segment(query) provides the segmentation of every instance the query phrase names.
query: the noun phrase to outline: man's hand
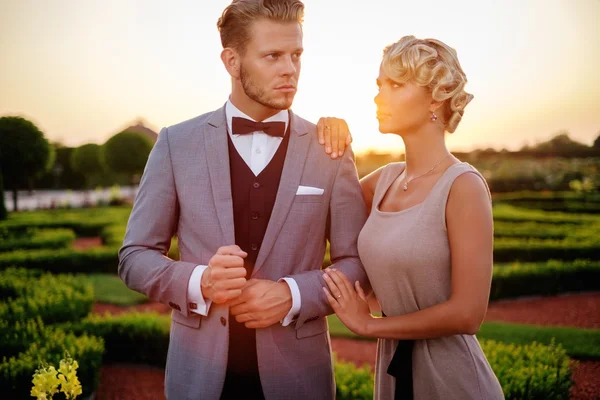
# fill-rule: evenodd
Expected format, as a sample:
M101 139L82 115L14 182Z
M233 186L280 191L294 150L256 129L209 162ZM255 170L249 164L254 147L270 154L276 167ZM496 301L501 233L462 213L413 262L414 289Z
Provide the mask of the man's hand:
M264 328L280 322L289 312L292 306L292 297L290 289L286 282L276 282L268 280L256 279L250 279L242 291L242 295L232 301L230 311L235 317L238 322L245 323L246 328Z
M317 132L320 144L325 146L326 153L329 154L332 159L336 159L338 156L342 156L347 146L349 146L352 141L352 136L345 120L332 117L321 117L317 124Z
M243 288L246 284L246 271L244 267L244 258L248 255L238 245L232 245L219 248L217 252L210 260L207 268L202 275L201 284L202 296L217 304L221 304L240 296Z

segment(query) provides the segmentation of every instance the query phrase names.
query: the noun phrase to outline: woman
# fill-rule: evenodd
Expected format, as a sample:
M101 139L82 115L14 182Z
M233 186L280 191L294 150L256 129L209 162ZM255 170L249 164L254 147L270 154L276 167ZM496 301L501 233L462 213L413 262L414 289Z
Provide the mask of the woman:
M364 196L371 213L358 239L359 253L385 318L371 316L365 293L357 282L353 284L339 271L331 268L324 273L326 297L341 321L352 331L363 336L379 338L376 366L375 399L503 399L503 392L475 336L486 314L492 274L493 228L490 194L484 179L473 167L456 159L448 150L445 143L445 132L454 132L463 115L464 109L473 96L463 91L467 80L454 50L438 40L407 36L385 49L377 83L380 90L375 98L380 132L400 135L405 143L406 162L386 165L361 180Z

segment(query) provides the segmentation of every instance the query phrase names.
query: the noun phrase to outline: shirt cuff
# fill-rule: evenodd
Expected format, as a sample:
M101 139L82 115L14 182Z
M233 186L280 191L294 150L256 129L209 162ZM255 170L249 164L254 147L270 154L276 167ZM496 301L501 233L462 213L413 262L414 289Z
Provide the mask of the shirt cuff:
M287 326L294 321L298 317L301 306L301 297L298 285L294 279L286 277L279 280L279 282L284 281L287 283L290 289L292 297L292 307L289 312L286 316L281 322L282 326Z
M204 265L196 266L191 275L188 285L188 307L191 312L207 317L212 301L208 299L204 299L201 289L201 279L204 272L209 266Z

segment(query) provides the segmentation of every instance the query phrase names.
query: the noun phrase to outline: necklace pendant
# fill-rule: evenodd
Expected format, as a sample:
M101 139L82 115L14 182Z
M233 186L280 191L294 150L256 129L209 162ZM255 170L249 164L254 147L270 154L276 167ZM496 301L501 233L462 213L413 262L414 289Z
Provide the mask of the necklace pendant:
M408 190L408 186L406 182L403 187L403 190L406 191Z

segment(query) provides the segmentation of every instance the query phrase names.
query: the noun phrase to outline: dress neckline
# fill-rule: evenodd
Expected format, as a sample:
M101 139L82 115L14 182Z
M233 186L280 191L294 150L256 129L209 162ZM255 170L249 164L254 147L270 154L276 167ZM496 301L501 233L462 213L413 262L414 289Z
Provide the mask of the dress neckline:
M375 207L376 212L384 215L387 214L396 215L413 210L423 205L428 199L437 186L443 179L446 175L448 171L457 165L464 165L464 162L460 162L452 164L448 167L436 181L424 199L420 202L412 206L396 211L381 211L380 206L394 182L399 178L402 173L404 173L406 167L405 162L401 171L391 180L389 184L385 189L382 196L378 201Z

